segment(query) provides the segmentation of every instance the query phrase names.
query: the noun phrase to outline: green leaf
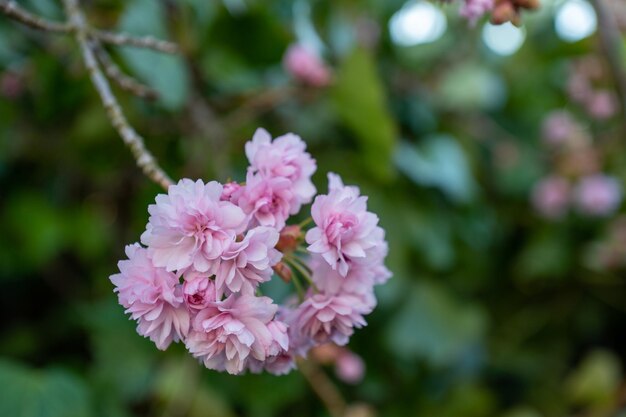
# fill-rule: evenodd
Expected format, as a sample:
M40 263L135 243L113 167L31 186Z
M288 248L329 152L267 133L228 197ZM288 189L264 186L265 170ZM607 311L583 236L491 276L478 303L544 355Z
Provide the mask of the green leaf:
M379 77L373 57L366 51L362 49L355 49L342 63L337 76L337 81L332 94L334 107L340 119L354 134L360 145L364 161L371 173L380 179L389 179L392 175L391 159L396 139L396 127L389 111L386 106L386 100L384 87Z
M590 406L596 408L602 408L606 406L610 406L616 395L621 382L621 366L619 358L613 352L602 350L597 350L592 352L587 356L576 370L570 375L567 381L567 389L571 402L576 405Z
M83 381L62 370L32 370L21 365L5 361L0 361L0 415L5 416L34 417L87 417L92 415L89 393Z
M180 109L185 103L189 93L189 82L186 68L183 59L179 56L133 47L123 47L121 51L122 56L134 73L159 92L161 105L171 110ZM164 14L158 2L151 0L133 0L127 7L120 21L120 29L135 35L151 35L163 39L167 39L167 33Z
M406 142L400 143L394 155L395 162L399 169L412 180L419 185L430 186L437 188L457 203L466 203L471 201L475 196L477 188L464 152L456 140L449 136L443 135L436 135L426 139L424 144L418 148Z

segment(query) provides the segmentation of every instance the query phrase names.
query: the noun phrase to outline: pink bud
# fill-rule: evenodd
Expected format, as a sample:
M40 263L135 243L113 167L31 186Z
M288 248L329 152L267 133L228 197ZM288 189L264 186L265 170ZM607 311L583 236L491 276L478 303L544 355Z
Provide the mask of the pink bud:
M554 176L547 177L538 182L535 186L532 193L532 203L538 213L547 218L556 219L560 218L566 213L570 199L570 185L564 178Z

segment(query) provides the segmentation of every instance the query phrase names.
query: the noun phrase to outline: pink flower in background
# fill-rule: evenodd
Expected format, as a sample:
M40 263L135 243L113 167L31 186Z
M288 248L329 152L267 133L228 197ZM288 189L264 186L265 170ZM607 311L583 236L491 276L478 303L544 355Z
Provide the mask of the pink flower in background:
M306 145L299 136L291 133L272 139L270 135L265 129L258 128L251 141L246 143L245 150L252 169L255 174L259 172L264 177L284 177L292 182L292 192L300 204L305 204L311 202L316 190L310 178L316 170L316 164L310 154L306 152ZM301 206L297 205L291 209L297 212Z
M609 119L615 115L618 109L618 103L615 94L606 90L600 90L602 91L597 91L590 95L590 96L586 102L586 109L590 116L596 119L601 120Z
M331 77L330 71L319 56L319 55L303 45L294 44L288 48L283 59L283 65L285 69L292 77L305 84L315 87L322 87L326 86L330 83Z
M281 177L264 177L259 174L254 174L251 169L248 173L245 187L239 199L239 205L250 218L250 228L258 225L272 227L279 230L283 228L289 215L294 213L294 208L299 208L299 203L293 193L292 183L287 178Z
M338 271L341 276L345 277L350 267L351 262L360 258L366 258L368 251L380 243L378 228L378 217L367 211L367 198L360 196L357 187L345 187L338 176L329 173L330 190L328 195L320 195L316 197L311 209L311 215L316 226L308 231L306 235L306 241L309 245L308 249L311 253L320 254L333 269Z
M461 16L468 20L471 26L475 26L478 20L487 13L494 9L494 0L465 0L465 3L461 7L459 12Z
M581 213L593 216L602 216L612 214L618 209L622 199L622 191L619 183L615 178L605 175L597 174L582 178L576 187L575 196L576 206Z
M132 319L138 322L137 330L139 334L149 338L154 342L159 349L164 350L174 341L178 341L185 337L189 329L190 320L188 312L183 302L182 292L176 276L162 268L154 267L148 256L147 251L138 244L126 246L126 254L129 260L123 260L118 263L120 273L110 276L111 282L115 285L120 304L126 308Z
M552 176L540 180L535 186L532 192L532 203L536 211L543 216L547 218L554 219L560 218L566 214L571 200L570 183L562 177Z
M581 128L568 111L564 110L557 110L549 113L544 119L542 127L542 135L544 140L548 145L557 146L567 143Z
M351 295L331 295L319 293L308 296L298 308L296 313L297 317L295 324L302 334L317 343L325 343L331 341L339 345L345 345L356 328L364 327L366 323L362 315L367 313L369 308L365 307L359 298Z
M357 384L361 382L365 374L365 365L362 358L358 355L345 348L343 348L336 359L335 364L335 372L338 378L347 383L352 384Z
M241 208L229 202L220 200L223 188L218 182L210 182L205 185L201 180L194 182L188 179L183 179L177 184L170 187L166 195L161 194L156 197L156 204L150 205L148 209L150 217L147 229L141 236L142 243L147 246L155 266L164 267L169 271L179 271L189 267L201 272L209 271L212 261L220 256L236 234L241 233L246 225L246 217Z
M260 361L265 361L275 341L275 336L268 327L276 312L277 307L269 297L257 297L250 295L232 295L222 302L216 303L198 312L192 323L192 328L186 340L186 346L193 356L202 360L208 369L225 370L231 374L241 373L245 367L248 356Z
M212 303L218 300L216 296L215 282L207 277L198 277L190 280L186 280L183 284L183 293L186 305L193 310L200 310L206 308Z
M279 261L282 255L274 247L278 241L279 235L278 230L268 227L258 227L248 231L242 241L232 241L229 247L224 251L214 272L215 276L215 283L219 296L227 290L231 292L241 292L245 294L253 295L259 283L269 281L272 274L272 267Z

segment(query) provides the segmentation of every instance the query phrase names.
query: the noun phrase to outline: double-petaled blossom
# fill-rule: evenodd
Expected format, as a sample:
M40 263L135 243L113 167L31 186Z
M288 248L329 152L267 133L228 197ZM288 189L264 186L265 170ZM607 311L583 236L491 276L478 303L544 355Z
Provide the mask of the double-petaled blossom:
M271 135L264 129L260 128L255 133L251 141L246 144L245 149L253 173L259 173L264 177L280 177L288 179L291 183L291 190L294 196L296 204L291 208L291 212L298 212L301 204L306 204L310 202L315 194L316 190L310 178L316 170L316 162L306 150L306 145L299 136L290 133L277 137L272 141Z
M215 282L207 277L200 276L190 279L186 279L183 285L183 295L186 304L193 313L208 307L213 302L217 301Z
M225 370L229 373L236 374L240 373L244 370L248 357L253 358L259 361L265 361L274 350L273 344L276 340L276 336L268 327L274 316L278 307L267 297L257 297L250 295L232 295L223 301L213 303L208 307L198 312L192 323L192 328L186 340L186 346L194 357L201 359L208 369Z
M331 341L339 345L345 345L355 329L366 325L363 315L370 312L370 308L364 305L359 297L348 294L334 294L315 293L308 296L296 310L295 325L303 336L307 337L316 343L326 343Z
M208 271L211 265L211 261L218 258L236 235L244 230L246 223L246 217L242 209L230 202L221 200L223 186L215 181L205 184L200 180L194 182L188 179L183 179L178 184L170 186L167 194L157 195L155 204L149 206L150 219L146 230L141 237L141 241L146 246L155 266L164 267L169 271L179 271L191 267L200 272Z
M246 184L241 193L238 200L238 204L250 218L250 226L263 226L272 227L279 230L285 226L286 221L290 214L294 214L294 207L300 206L294 194L291 181L283 177L267 177L249 170L246 179Z
M306 237L309 252L321 255L330 266L342 276L346 276L352 263L366 257L369 250L374 248L381 243L381 232L378 226L378 217L374 214L367 211L367 197L361 196L357 187L345 187L339 177L333 174L329 174L329 194L316 196L311 209L312 218L316 226L307 232Z
M257 227L248 231L242 240L233 240L221 256L219 262L215 263L215 284L219 295L226 292L235 293L239 292L252 295L259 284L270 280L272 273L272 268L281 258L280 252L274 249L279 238L279 234L276 229L265 227Z
M139 334L149 338L162 350L166 349L172 341L179 341L187 335L190 325L189 314L185 305L182 290L175 275L162 268L154 266L146 250L137 244L126 246L127 260L123 260L118 263L120 273L112 275L110 279L114 285L120 303L138 324L137 329Z

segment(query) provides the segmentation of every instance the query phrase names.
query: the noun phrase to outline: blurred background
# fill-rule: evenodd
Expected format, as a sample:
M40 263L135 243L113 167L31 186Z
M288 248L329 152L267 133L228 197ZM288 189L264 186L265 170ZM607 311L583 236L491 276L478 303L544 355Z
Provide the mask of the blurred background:
M243 180L246 162L242 147L259 125L276 135L292 131L302 136L320 166L314 179L320 191L326 190L325 171L338 172L349 184L358 184L386 230L391 249L387 263L395 277L378 290L379 306L348 346L365 364L364 374L348 379L330 365L324 368L350 403L363 405L352 415L465 417L626 416L624 313L626 309L626 218L621 207L626 168L626 121L598 35L598 20L593 7L584 0L543 1L540 10L523 14L523 26L494 26L481 20L473 27L458 15L459 4L396 0L273 1L237 0L209 1L95 0L82 2L94 26L156 36L179 43L185 54L173 56L125 47L110 48L114 60L124 69L158 91L160 99L150 102L115 89L131 122L172 177ZM329 414L298 371L280 378L267 375L230 376L203 369L177 344L164 353L138 334L118 303L109 279L126 244L137 241L148 219L147 207L161 190L144 176L108 121L72 38L30 30L1 16L0 25L0 312L0 416L80 417L181 416L199 417L325 416ZM317 59L324 77L311 80L300 75L284 53L298 43ZM64 19L57 0L24 0L21 6L51 19ZM620 0L602 0L626 31L626 4Z

